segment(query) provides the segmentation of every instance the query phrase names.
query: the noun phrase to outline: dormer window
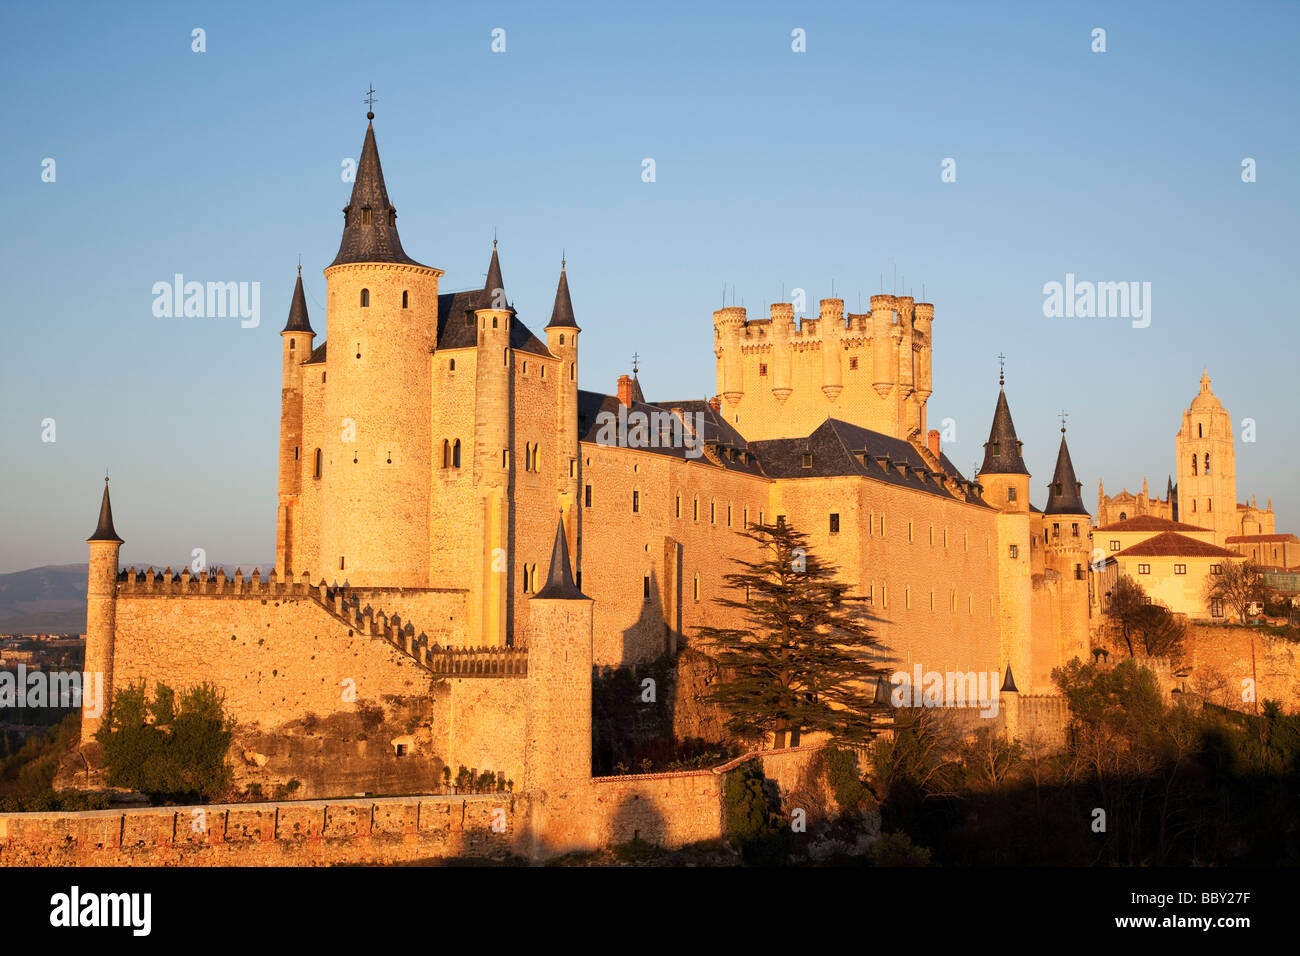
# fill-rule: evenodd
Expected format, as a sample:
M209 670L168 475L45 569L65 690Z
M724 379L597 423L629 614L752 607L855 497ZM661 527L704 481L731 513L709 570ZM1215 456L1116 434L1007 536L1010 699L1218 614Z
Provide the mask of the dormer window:
M371 211L370 207L362 207L362 225L371 225Z
M1000 442L994 442L992 445L992 454L996 456L1000 454Z
M390 207L388 211L388 225L391 227L395 226L395 221L396 213L395 208Z

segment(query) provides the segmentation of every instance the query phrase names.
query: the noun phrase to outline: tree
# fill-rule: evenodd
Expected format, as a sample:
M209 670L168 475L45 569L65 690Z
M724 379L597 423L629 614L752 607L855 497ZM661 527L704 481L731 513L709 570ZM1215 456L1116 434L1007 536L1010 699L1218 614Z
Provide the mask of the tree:
M714 603L741 612L749 626L742 628L700 627L697 634L711 644L721 672L706 697L726 711L728 731L745 740L762 742L770 732L780 747L788 736L793 746L804 732L826 732L839 743L861 743L876 735L876 718L885 708L874 701L874 682L885 678L885 668L873 662L870 651L878 643L866 623L867 612L862 598L849 596L849 586L836 580L837 568L819 561L806 547L807 536L785 523L755 525L739 533L758 544L758 560L732 559L742 570L725 575L726 584L742 598L720 596Z
M1241 623L1245 623L1249 607L1252 603L1264 601L1267 595L1263 574L1259 566L1249 559L1239 562L1226 560L1219 566L1220 572L1209 576L1205 581L1204 596L1207 603L1219 599L1237 615Z
M109 785L132 788L157 799L185 800L218 798L230 785L232 773L225 759L233 734L234 720L225 713L223 697L217 689L206 683L190 688L178 696L167 685L157 684L153 701L147 699L144 682L117 690L109 716L94 736L102 746Z
M1138 647L1148 656L1167 657L1174 661L1181 656L1186 630L1186 624L1162 605L1153 603L1141 585L1126 574L1119 579L1110 593L1105 613L1111 624L1128 650L1130 657L1135 657Z

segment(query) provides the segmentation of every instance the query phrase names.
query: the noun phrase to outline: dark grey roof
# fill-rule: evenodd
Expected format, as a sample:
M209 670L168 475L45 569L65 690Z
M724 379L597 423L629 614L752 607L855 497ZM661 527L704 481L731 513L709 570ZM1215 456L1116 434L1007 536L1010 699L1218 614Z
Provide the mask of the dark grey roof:
M634 404L646 404L644 394L638 379L634 370L631 380L630 389L630 397Z
M546 328L559 327L566 327L581 331L577 324L575 319L568 286L565 268L562 266L551 318Z
M649 416L670 414L673 409L679 409L688 416L701 415L701 432L706 449L712 449L712 459L708 452L687 456L685 447L666 441L660 444L660 435L652 433L648 437L657 444L639 450L680 459L692 458L703 464L754 475L763 475L763 470L752 447L703 400L648 403L636 402L626 409L626 414L639 412ZM609 421L617 421L622 404L617 397L579 389L578 404L580 440L592 444L612 444L602 440L603 412L614 417Z
M858 475L942 497L985 505L974 488L942 457L941 464L949 476L964 485L953 491L942 484L939 476L911 443L838 420L829 418L806 438L762 440L751 443L766 474L777 479ZM805 455L811 456L805 468Z
M1048 487L1048 503L1044 511L1045 514L1089 515L1082 501L1081 492L1082 485L1076 478L1063 430L1062 437L1053 478Z
M113 524L108 484L109 479L106 475L98 523L94 532L88 541L109 541L122 543L122 539L116 533Z
M389 201L371 122L367 129L349 203L345 210L345 226L338 254L331 264L383 262L422 265L406 255L401 245L396 225L396 209Z
M1017 437L1004 390L1000 389L989 438L985 445L985 456L979 474L1029 474L1022 457L1022 444Z
M1003 684L1000 690L1004 693L1019 693L1012 674L1011 666L1008 664Z
M532 600L586 600L587 596L581 592L574 581L563 523L561 518L557 524L557 530L547 579L543 588L534 595Z
M311 335L315 334L310 324L301 276L301 266L299 266L298 273L289 311L288 320L283 332L305 333Z
M478 325L474 318L474 312L479 309L493 308L497 301L494 291L499 289L504 300L504 287L495 240L486 282L483 288L440 294L438 298L437 350L477 347L478 341ZM550 351L527 327L519 318L512 306L504 304L511 312L509 348L550 357Z
M323 364L326 360L326 355L327 343L323 342L314 348L309 357L303 364Z

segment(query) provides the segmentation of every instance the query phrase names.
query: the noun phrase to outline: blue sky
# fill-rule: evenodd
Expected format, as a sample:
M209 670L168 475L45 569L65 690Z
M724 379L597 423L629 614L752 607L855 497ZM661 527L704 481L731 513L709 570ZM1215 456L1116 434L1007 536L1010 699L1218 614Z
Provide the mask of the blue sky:
M998 352L1006 353L1009 399L1041 506L1059 442L1057 410L1068 409L1072 455L1091 510L1098 486L1164 489L1182 410L1195 394L1203 364L1234 419L1255 418L1258 442L1237 444L1238 497L1273 495L1280 530L1300 531L1297 315L1300 4L1196 4L309 4L53 4L9 6L0 17L0 69L9 111L0 149L6 229L0 230L1 430L0 571L84 560L107 465L125 562L186 563L194 546L221 562L267 561L273 556L280 338L300 253L315 327L323 328L324 268L336 253L348 191L340 163L358 154L365 128L363 91L374 82L377 139L407 252L445 271L444 290L481 286L496 229L507 290L524 320L540 330L549 315L562 247L584 341L580 386L610 392L636 350L649 398L705 397L715 392L711 316L726 284L756 317L785 289L805 288L811 309L834 288L853 311L884 283L936 303L932 422L956 420L951 456L964 471L981 458L996 397ZM151 287L179 272L194 280L261 282L262 324L244 329L236 319L155 319ZM1042 286L1069 273L1086 280L1151 282L1152 323L1143 330L1122 319L1045 319ZM1256 159L1258 181L1241 182L1242 158ZM807 53L791 52L792 29L806 30ZM941 162L956 159L957 182L941 183ZM1106 53L1090 52L1095 27L1106 29ZM191 52L193 28L206 30L206 53ZM506 52L491 52L492 29L506 30ZM41 182L44 158L55 159L56 181ZM656 182L640 178L645 157L656 160ZM56 420L56 442L41 441L45 418Z

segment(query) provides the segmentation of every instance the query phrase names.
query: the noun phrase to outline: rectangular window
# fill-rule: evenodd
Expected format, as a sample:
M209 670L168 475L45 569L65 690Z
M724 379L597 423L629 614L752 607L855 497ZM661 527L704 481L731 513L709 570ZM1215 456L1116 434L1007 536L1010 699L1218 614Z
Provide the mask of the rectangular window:
M1141 575L1150 574L1150 564L1140 563L1138 566L1138 573Z
M699 519L699 503L698 498L693 498L693 520L698 521Z
M732 527L733 519L733 508L731 504L728 504L727 509L727 527Z
M1113 552L1116 552L1120 550L1120 541L1116 539L1112 539L1109 543L1110 550Z
M913 522L909 520L908 525L908 541L913 543L914 539L914 529Z
M1177 575L1186 575L1186 564L1177 564L1177 562L1174 566L1174 573Z
M588 508L592 507L592 486L588 483L584 489L584 506Z
M1017 489L1013 486L1009 486L1007 490L1008 494L1008 501L1017 501L1016 493Z
M632 513L639 513L640 507L640 498L638 490L633 490L632 497Z
M803 468L812 468L812 453L804 453L802 455L801 464Z
M1223 599L1215 598L1211 600L1211 616L1217 618L1224 616Z
M829 532L832 534L838 534L840 530L840 517L838 513L831 513L829 517Z
M1060 527L1059 523L1054 522L1052 526L1052 538L1060 538Z
M1210 574L1215 575L1221 574L1221 565L1217 564L1212 564L1210 567Z
M760 377L765 377L768 373L768 367L766 363L760 363L759 368L759 373Z
M858 370L858 357L850 357L849 362L849 366L850 370Z
M1018 558L1018 546L1012 543L1009 547L1009 557L1013 559Z
M694 601L698 602L700 599L700 581L698 573L694 578L693 593Z
M715 525L716 521L716 502L712 501L710 503L710 523Z
M1078 523L1072 523L1072 537L1079 537L1079 527Z
M679 492L675 498L675 517L680 519L681 515L681 496Z
M643 577L643 594L644 600L648 602L650 599L650 583L651 585L650 577L647 575Z
M874 601L874 584L868 584L864 602L868 605L872 605Z

